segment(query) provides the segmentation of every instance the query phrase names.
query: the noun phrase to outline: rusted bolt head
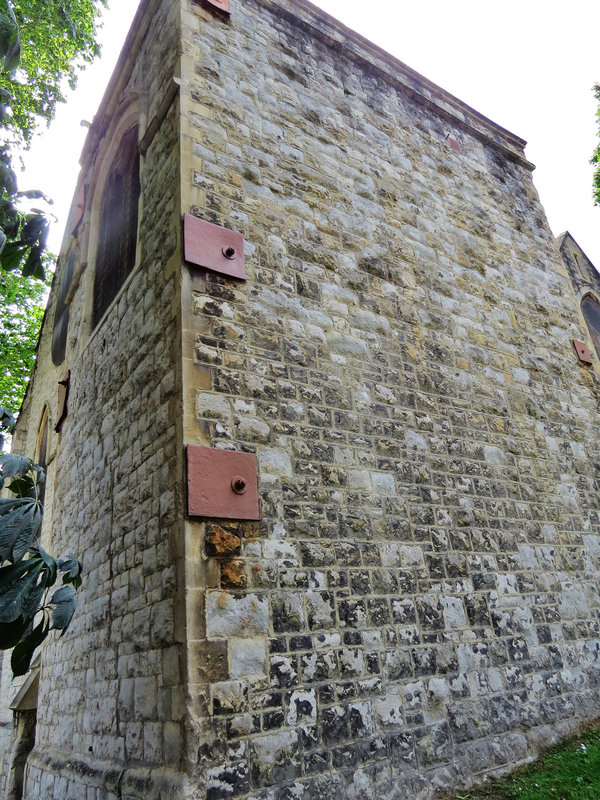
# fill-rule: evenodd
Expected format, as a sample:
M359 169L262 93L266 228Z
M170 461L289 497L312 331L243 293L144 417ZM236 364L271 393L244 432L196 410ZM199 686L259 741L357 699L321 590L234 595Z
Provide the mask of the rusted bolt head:
M236 249L232 246L226 246L222 248L222 252L225 257L230 260L234 260L236 257Z
M237 494L242 494L246 493L247 489L247 483L246 479L240 476L235 476L231 482L232 490Z

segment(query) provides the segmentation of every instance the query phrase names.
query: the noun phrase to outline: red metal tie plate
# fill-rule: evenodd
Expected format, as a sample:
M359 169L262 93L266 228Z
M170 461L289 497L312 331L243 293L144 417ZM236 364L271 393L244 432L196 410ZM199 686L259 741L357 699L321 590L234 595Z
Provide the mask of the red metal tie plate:
M219 226L189 214L184 214L184 259L193 264L236 278L245 279L244 244L243 234Z
M461 147L459 142L453 137L449 135L447 139L450 145L457 153L461 153Z
M224 12L228 14L230 13L230 0L204 0L209 5L215 7Z
M194 445L187 445L188 514L192 516L242 520L260 520L262 516L258 487L258 475L256 455Z
M592 364L592 359L590 354L589 349L586 344L580 341L573 339L573 345L581 363Z

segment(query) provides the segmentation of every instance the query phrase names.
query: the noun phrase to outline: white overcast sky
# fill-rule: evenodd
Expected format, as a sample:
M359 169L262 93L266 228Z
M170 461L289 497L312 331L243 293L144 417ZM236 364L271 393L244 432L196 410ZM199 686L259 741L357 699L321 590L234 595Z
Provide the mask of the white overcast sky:
M591 184L593 167L588 163L597 141L593 84L600 81L600 49L597 43L598 0L494 0L317 0L317 5L497 123L528 141L526 155L537 167L533 178L555 236L568 229L600 270L600 207L593 207ZM61 107L50 130L44 130L27 156L28 172L19 179L20 189L40 188L55 199L55 212L59 220L51 235L51 249L58 251L78 171L78 157L86 134L79 121L93 118L139 0L111 0L101 34L104 56L81 75L77 92Z

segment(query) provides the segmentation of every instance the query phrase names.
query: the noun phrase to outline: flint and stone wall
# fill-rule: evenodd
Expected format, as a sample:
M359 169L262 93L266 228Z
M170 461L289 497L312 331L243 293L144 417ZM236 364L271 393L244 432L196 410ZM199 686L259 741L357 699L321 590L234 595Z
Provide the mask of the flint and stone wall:
M75 234L81 258L73 291L67 364L54 369L49 354L52 301L21 423L19 447L31 450L41 413L68 365L72 375L69 411L60 435L51 436L51 547L84 554L87 577L76 620L65 638L43 649L36 746L29 763L25 797L58 799L347 800L422 798L515 765L596 712L599 670L598 384L596 367L579 364L570 340L589 338L573 291L533 185L522 142L301 0L231 0L231 17L191 0L144 1L84 156L85 212ZM93 240L93 184L103 144L128 97L139 103L143 149L138 265L97 331L89 337L92 271L85 243ZM261 523L186 517L184 448L188 443L257 453L263 510ZM247 281L238 281L183 264L179 221L184 212L244 233Z
M248 282L194 274L185 284L185 441L258 453L264 523L188 522L188 540L202 541L206 560L193 608L197 642L190 633L191 659L204 664L192 695L201 739L197 765L209 798L402 798L428 796L438 787L465 784L489 770L510 768L597 709L598 655L598 387L595 368L580 366L570 340L587 334L525 160L522 143L299 2L233 2L230 21L198 12L184 29L187 58L183 148L183 210L245 233Z

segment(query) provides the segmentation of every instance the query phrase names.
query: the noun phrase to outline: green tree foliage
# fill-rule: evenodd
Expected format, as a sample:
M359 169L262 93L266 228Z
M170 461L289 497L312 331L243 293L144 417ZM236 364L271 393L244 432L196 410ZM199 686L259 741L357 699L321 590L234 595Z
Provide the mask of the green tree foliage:
M0 0L0 126L2 134L0 141L0 267L8 271L18 269L26 276L43 277L43 253L47 237L48 223L44 214L37 209L23 212L21 203L24 198L34 200L42 197L40 192L19 193L12 163L16 148L27 147L40 120L50 121L54 115L57 103L63 101L66 88L74 86L78 70L97 55L96 29L99 13L106 0Z
M12 497L0 497L0 650L12 650L11 666L14 676L23 675L28 671L34 652L44 641L52 629L60 630L63 635L70 623L76 607L76 591L81 584L81 563L72 557L57 560L44 551L38 540L43 514L43 507L40 497L45 475L43 469L28 458L12 454L0 453L0 489L7 488ZM14 424L13 416L4 408L0 406L0 432L10 432ZM51 592L58 579L62 573L62 585Z
M44 313L44 307L47 295L50 273L50 269L45 269L46 281L30 277L25 278L15 272L0 272L0 397L5 407L13 413L18 412L33 368L38 337Z
M13 412L17 411L34 361L36 344L47 293L44 283L47 279L49 258L45 253L48 224L46 214L34 205L44 196L39 191L19 192L13 164L19 150L28 146L38 123L51 120L67 88L74 86L78 70L98 54L96 32L100 10L107 0L0 0L0 401Z
M595 205L600 205L600 143L599 143L591 159L591 163L596 165L596 170L593 179L593 193ZM598 133L600 138L600 84L596 84L593 89L598 105L597 115Z
M28 144L40 119L53 119L57 102L63 102L66 86L73 88L79 68L98 55L96 31L100 8L106 0L0 0L0 45L3 31L5 41L9 45L4 54L6 68L0 78L0 91L7 99L11 113L4 121L5 128L10 131L18 144Z

